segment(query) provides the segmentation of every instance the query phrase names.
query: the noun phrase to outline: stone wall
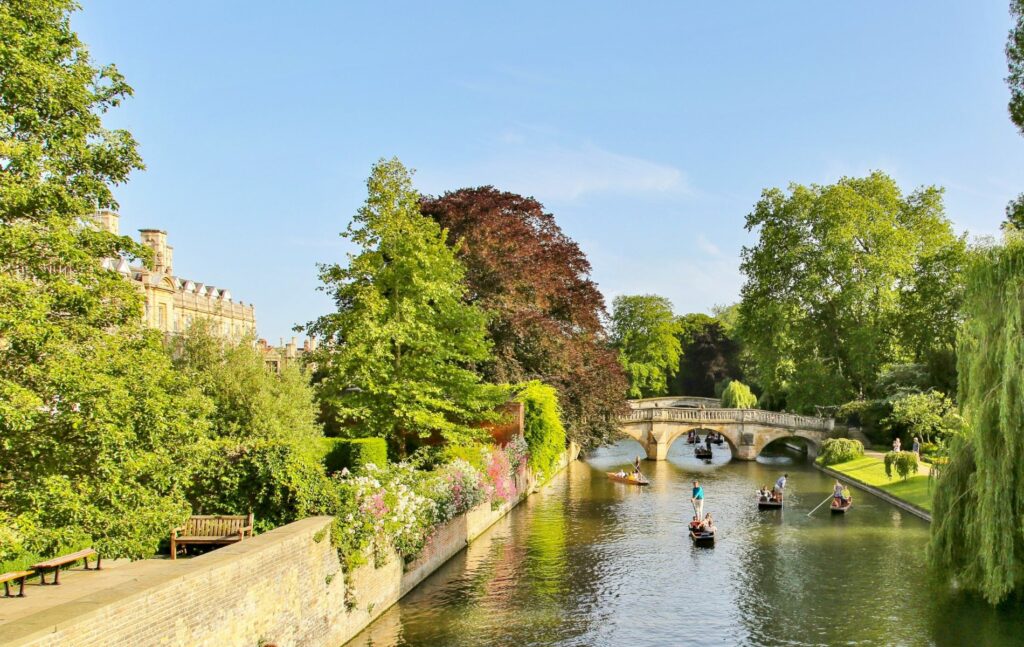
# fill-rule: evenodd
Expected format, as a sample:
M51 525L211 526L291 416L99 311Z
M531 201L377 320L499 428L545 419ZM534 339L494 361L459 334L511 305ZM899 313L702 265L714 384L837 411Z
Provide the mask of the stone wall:
M92 645L141 647L150 645L231 646L256 646L269 643L279 646L338 647L348 641L415 586L517 505L517 500L492 511L487 503L441 526L417 560L405 567L397 554L379 568L369 563L349 575L353 595L346 605L346 578L330 539L331 517L308 518L190 560L167 561L118 586L5 625L0 645L65 646ZM517 482L520 492L531 493L538 485L529 473ZM579 453L571 449L562 460L562 469Z

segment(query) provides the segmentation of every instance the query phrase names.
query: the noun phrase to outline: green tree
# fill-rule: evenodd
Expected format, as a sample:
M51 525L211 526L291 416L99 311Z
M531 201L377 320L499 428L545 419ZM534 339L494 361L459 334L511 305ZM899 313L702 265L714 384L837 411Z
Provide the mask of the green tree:
M1011 17L1014 24L1010 31L1005 49L1009 73L1006 80L1010 89L1011 96L1008 106L1011 120L1018 128L1020 132L1024 135L1024 0L1011 0L1009 5Z
M662 395L668 391L667 379L678 370L681 347L676 334L678 328L671 304L666 298L654 295L617 296L613 302L610 337L613 344L619 351L619 360L627 375L630 383L629 396L635 398Z
M1024 422L1024 372L1021 360L1024 353L1024 242L1020 236L1009 236L1003 245L978 250L968 266L964 309L965 319L958 350L959 404L968 429L950 442L950 464L944 469L934 497L929 558L937 573L966 589L979 592L994 605L1024 587L1024 502L1024 460L1024 434L1020 433Z
M893 401L892 412L882 423L896 435L903 434L908 437L917 437L924 442L943 440L962 429L962 421L952 401L943 394L935 390L924 393L908 394Z
M0 3L0 304L0 515L23 532L23 550L43 555L88 542L110 557L148 555L189 510L182 493L190 475L192 448L205 429L206 400L173 370L157 333L142 329L140 294L104 260L146 256L141 246L95 228L89 215L98 207L116 207L111 188L142 167L134 139L126 131L105 129L100 117L132 92L114 66L97 67L69 24L74 2L57 0L24 0Z
M764 389L766 399L808 412L815 405L833 405L866 395L885 365L942 355L954 339L959 288L963 240L955 235L945 215L939 188L926 187L904 196L893 179L877 171L866 178L844 178L834 185L791 186L788 194L778 189L767 189L747 219L747 229L758 231L758 244L743 250L742 270L746 276L737 331L754 366L754 381Z
M211 322L200 318L168 346L177 369L210 400L213 406L209 416L211 434L194 448L197 466L186 493L195 514L255 514L257 527L267 529L311 515L327 513L333 509L335 492L322 464L322 431L316 421L317 409L308 380L294 364L285 366L279 375L268 370L252 338L226 339L216 333Z
M344 235L361 249L344 267L337 264L321 266L320 278L338 309L310 323L305 330L325 341L313 359L319 367L319 392L332 423L354 436L383 436L400 456L416 444L433 436L455 443L482 435L476 423L489 417L494 406L506 397L502 389L483 383L473 365L489 360L485 314L476 306L465 302L464 270L446 243L446 233L433 220L420 214L420 196L413 188L410 174L397 159L378 161L368 181L368 197Z
M680 342L681 352L678 370L669 382L669 393L675 395L714 397L716 386L729 379L742 379L743 375L740 366L740 346L737 340L729 335L727 325L717 318L701 313L691 313L677 318L677 336Z

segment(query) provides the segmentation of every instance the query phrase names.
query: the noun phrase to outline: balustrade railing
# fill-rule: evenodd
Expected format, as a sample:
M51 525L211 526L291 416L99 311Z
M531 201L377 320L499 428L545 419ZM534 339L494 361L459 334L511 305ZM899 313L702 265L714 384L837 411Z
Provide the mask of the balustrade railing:
M625 420L633 421L668 420L692 423L750 423L802 429L810 429L830 431L835 423L830 419L753 409L696 409L674 408L644 408L633 410L621 418Z

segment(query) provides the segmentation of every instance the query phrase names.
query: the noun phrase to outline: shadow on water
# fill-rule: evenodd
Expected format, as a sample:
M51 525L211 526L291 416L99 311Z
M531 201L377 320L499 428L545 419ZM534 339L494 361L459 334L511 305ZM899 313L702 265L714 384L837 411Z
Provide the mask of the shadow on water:
M665 462L644 462L642 469L653 482L647 488L611 482L603 472L627 466L642 449L630 440L594 452L526 501L387 612L350 644L357 645L645 645L1019 645L1024 616L1018 603L993 610L974 598L954 597L929 582L924 569L924 549L928 535L928 524L862 492L848 515L831 515L826 507L808 517L807 513L829 495L832 481L782 445L772 445L757 462L731 461L728 446L716 446L710 464L693 457L693 446L675 442ZM700 478L708 496L705 508L715 515L721 536L714 549L694 549L685 532L690 516L690 480ZM785 511L757 511L753 493L761 484L771 484L783 471L790 474Z

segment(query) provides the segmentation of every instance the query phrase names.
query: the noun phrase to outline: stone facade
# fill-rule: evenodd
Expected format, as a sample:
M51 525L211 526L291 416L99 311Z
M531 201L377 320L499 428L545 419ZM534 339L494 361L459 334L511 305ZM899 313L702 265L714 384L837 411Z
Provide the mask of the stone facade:
M280 345L276 347L272 346L264 339L258 339L257 348L262 353L267 369L279 374L287 366L296 365L305 371L307 367L303 356L317 349L317 345L314 339L305 339L300 347L296 338L292 337L291 341L286 343L281 338Z
M330 539L331 517L308 518L192 559L164 562L116 588L104 590L4 625L1 646L66 647L102 645L110 647L145 647L163 645L215 646L272 644L281 647L338 647L349 641L430 574L473 541L539 486L530 473L516 478L522 497L493 511L487 502L439 528L416 561L403 567L403 560L395 554L379 568L367 563L346 576ZM561 463L561 469L577 457L578 449L570 446ZM352 592L346 601L346 587Z
M173 247L167 244L167 232L155 229L142 229L140 233L140 242L153 250L154 260L152 269L140 266L131 266L125 259L110 259L106 266L117 271L137 285L144 295L144 321L148 326L169 334L176 334L184 331L195 321L201 318L211 321L216 332L226 337L237 338L256 335L255 308L250 304L233 300L230 291L174 275ZM119 235L119 215L111 210L101 210L93 216L99 228Z

